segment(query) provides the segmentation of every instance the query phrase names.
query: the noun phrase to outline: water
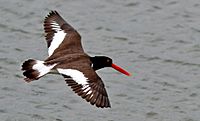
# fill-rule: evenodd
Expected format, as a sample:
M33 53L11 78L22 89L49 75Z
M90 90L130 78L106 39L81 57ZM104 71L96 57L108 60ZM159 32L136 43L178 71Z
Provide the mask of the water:
M74 0L61 0L57 1L53 0L14 0L16 1L0 0L0 7L0 72L1 76L0 81L0 119L3 121L68 121L72 120L93 121L99 120L110 121L198 121L200 118L200 53L200 42L199 38L200 34L200 1L196 0L122 0L103 0L99 1L95 0L91 1ZM106 55L112 57L115 63L132 72L133 77L127 77L111 69L103 69L97 72L103 79L108 92L112 107L111 109L99 109L90 105L72 92L70 88L66 86L63 77L56 75L49 75L37 81L28 84L24 82L20 67L21 63L28 58L44 59L47 55L46 44L43 35L43 28L42 23L44 18L50 10L56 10L71 24L77 29L82 36L82 41L85 51L91 55Z

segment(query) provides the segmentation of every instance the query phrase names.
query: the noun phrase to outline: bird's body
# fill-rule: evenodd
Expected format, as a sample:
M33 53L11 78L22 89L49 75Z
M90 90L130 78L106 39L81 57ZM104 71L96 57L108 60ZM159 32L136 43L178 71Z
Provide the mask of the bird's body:
M95 71L104 67L112 67L125 74L129 76L130 74L124 70L112 63L112 59L104 56L99 56L91 57L85 53L82 47L81 42L81 37L79 33L71 26L55 11L51 11L44 21L44 29L46 34L46 38L48 50L49 55L47 59L43 61L33 59L29 59L23 63L22 68L24 76L26 76L25 81L30 82L34 80L37 80L43 76L49 73L53 73L60 74L64 77L66 82L73 90L76 93L84 99L94 105L94 104L98 107L105 108L110 107L110 103L108 97L105 87L101 79Z

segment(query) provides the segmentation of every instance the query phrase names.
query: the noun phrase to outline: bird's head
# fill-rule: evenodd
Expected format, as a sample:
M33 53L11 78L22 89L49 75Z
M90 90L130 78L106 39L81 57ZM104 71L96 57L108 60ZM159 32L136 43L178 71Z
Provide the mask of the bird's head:
M106 67L111 67L120 72L128 76L131 76L131 74L115 64L113 62L111 58L104 56L94 56L96 57L91 57L90 59L92 62L92 66L94 70L96 70Z

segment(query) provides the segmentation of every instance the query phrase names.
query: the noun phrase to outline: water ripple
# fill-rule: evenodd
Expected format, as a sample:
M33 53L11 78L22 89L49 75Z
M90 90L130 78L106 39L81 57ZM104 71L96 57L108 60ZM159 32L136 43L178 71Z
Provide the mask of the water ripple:
M4 109L0 109L0 113L6 113L8 112Z
M133 2L125 4L125 7L134 7L139 5L141 3L137 2Z
M147 113L146 114L147 119L148 118L152 118L158 115L158 113L152 111Z
M39 120L44 120L47 119L42 116L43 115L36 114L32 114L32 116L30 116L34 119Z
M139 58L144 59L147 61L155 61L156 60L161 61L165 63L180 64L178 65L189 66L193 66L200 67L200 64L196 63L192 63L179 60L167 59L161 58L157 56L152 57L148 57L143 55L139 55Z
M129 39L125 37L115 37L113 38L121 41L127 41Z
M162 61L165 61L163 62L169 63L178 64L186 66L195 66L200 67L200 64L195 63L191 63L177 60L167 59Z
M10 26L4 24L0 24L0 28L4 30L4 31L7 30L11 32L17 32L25 34L30 34L30 32L24 30L19 28L10 27Z

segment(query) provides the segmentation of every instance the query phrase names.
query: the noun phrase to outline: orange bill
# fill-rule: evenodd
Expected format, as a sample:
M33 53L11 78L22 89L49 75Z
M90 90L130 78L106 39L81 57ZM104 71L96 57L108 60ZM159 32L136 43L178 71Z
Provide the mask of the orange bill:
M113 68L122 73L128 76L131 76L131 74L120 67L114 64L112 64L112 68Z

